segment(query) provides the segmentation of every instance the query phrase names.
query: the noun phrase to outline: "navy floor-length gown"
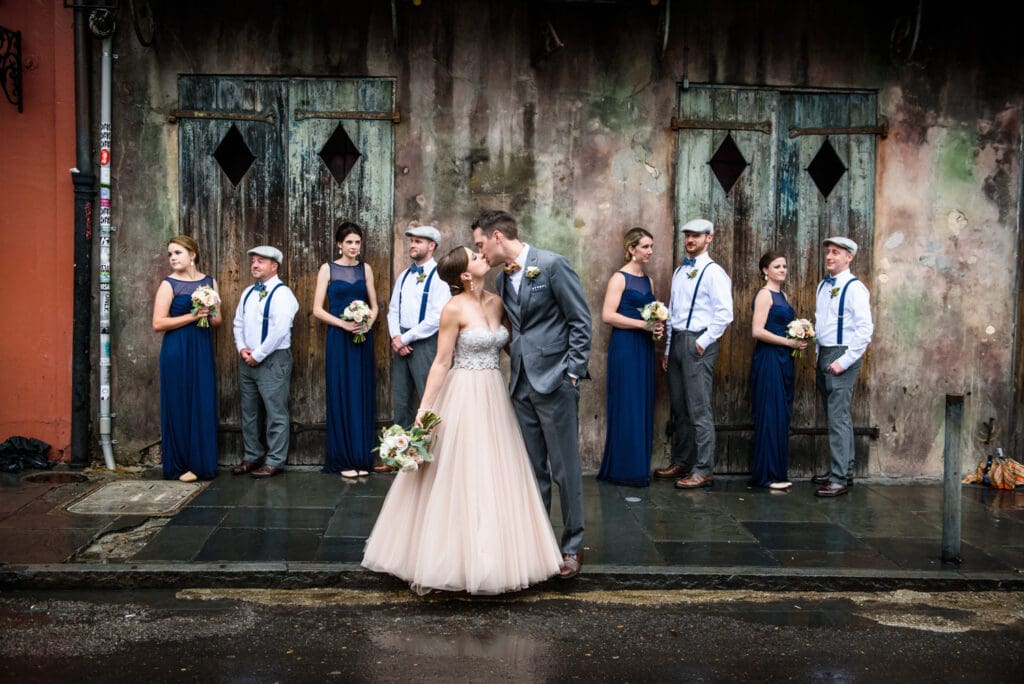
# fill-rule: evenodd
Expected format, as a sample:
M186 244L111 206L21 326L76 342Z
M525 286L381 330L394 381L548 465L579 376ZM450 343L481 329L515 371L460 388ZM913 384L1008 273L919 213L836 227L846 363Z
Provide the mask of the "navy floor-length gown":
M217 417L216 384L211 334L211 328L189 324L164 333L159 362L160 374L161 447L163 472L165 479L176 479L189 470L200 479L215 478L217 465ZM192 311L191 295L200 286L213 286L213 277L207 276L198 281L183 281L170 277L165 279L171 286L174 294L169 311L171 317L181 316Z
M356 344L354 334L335 326L330 326L327 331L326 352L326 405L327 451L323 472L334 473L349 470L370 470L373 463L372 449L376 446L375 431L376 410L374 349L373 334L367 331L365 341ZM369 304L365 274L365 263L347 266L330 262L331 279L327 289L330 312L339 318L347 306L356 299Z
M598 479L622 485L642 487L649 485L653 436L654 350L653 334L648 330L630 330L613 328L608 349L607 362L606 439L603 458ZM617 313L637 320L641 319L640 310L654 299L647 276L639 277L620 271L626 281Z
M794 365L791 348L757 341L754 350L751 368L751 386L752 410L754 421L754 456L751 479L751 483L756 486L767 486L774 482L788 481L788 439L794 396ZM771 292L772 302L764 329L785 338L787 325L795 318L795 312L781 292Z

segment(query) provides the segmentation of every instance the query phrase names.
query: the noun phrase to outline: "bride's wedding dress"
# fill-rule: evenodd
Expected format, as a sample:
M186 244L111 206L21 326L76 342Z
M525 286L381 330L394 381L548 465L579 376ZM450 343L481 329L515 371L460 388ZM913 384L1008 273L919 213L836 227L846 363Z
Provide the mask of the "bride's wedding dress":
M559 573L561 555L539 493L508 392L499 369L498 354L509 338L505 327L493 332L480 326L460 331L452 366L432 408L442 420L433 437L434 461L416 471L397 473L366 546L362 565L372 570L389 573L409 582L413 590L421 594L433 590L465 591L475 594L497 594L519 590Z

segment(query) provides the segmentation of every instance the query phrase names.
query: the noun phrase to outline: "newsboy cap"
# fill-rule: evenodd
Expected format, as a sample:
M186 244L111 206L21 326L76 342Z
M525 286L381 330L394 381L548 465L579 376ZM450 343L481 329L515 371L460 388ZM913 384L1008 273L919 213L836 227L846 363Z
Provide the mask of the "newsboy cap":
M681 229L682 232L702 233L709 234L714 234L714 226L712 222L706 219L698 218L690 221L683 225Z
M432 226L418 226L416 227L411 227L405 231L405 236L412 236L424 238L432 241L438 246L440 242L440 233L438 229Z
M830 237L824 240L822 244L825 245L832 244L838 247L845 249L851 253L851 255L856 255L859 246L852 240L848 238L840 236L836 236L834 237Z
M268 245L261 245L248 250L247 254L252 255L256 255L271 259L280 264L283 262L283 255L281 251L275 247Z

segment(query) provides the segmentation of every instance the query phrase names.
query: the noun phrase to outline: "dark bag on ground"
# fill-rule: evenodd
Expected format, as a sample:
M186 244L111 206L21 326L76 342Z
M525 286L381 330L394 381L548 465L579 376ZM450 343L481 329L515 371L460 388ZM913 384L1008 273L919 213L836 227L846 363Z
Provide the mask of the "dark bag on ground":
M12 436L0 445L0 472L19 472L27 468L48 470L54 466L55 462L48 459L47 455L51 448L49 444L35 438L28 438L21 436Z

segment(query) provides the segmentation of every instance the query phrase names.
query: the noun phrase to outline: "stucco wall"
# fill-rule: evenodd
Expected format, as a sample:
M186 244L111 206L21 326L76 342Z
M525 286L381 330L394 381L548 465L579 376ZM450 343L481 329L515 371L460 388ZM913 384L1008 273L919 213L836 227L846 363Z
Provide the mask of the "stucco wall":
M758 3L752 11L747 3L673 3L667 40L660 31L663 7L644 3L495 3L482 1L399 3L393 35L390 3L246 3L167 3L157 8L157 42L143 49L126 29L117 34L114 140L116 259L114 266L115 396L120 459L135 459L139 448L160 438L155 398L160 337L149 331L150 298L165 270L163 253L167 237L177 232L177 137L165 114L176 106L178 73L395 76L403 122L396 127L395 236L412 220L434 223L444 230L445 247L469 240L467 224L481 206L502 206L520 217L528 241L562 252L578 267L595 319L591 382L581 394L582 447L587 466L597 466L604 441L604 363L609 330L599 322L606 280L619 264L621 234L632 225L646 226L655 236L654 278L658 295L666 298L673 257L673 166L675 137L668 127L675 108L678 81L756 85L875 89L892 132L878 144L872 290L877 333L872 348L872 421L882 431L871 456L876 475L935 475L941 467L944 394L968 392L965 426L971 431L992 416L1004 441L1014 397L1012 359L1019 245L1021 61L1008 30L971 17L935 14L926 6L919 26L914 23L917 3ZM667 413L664 380L659 373L655 432L659 456ZM549 19L563 46L547 55L538 49L538 36ZM903 27L916 27L919 40L900 39Z
M75 165L73 51L72 16L56 3L0 3L0 26L22 32L23 86L23 112L0 96L0 180L4 196L0 222L0 248L5 274L0 301L6 320L0 343L0 365L4 369L0 397L0 441L14 435L38 438L54 446L50 458L67 460L70 442L73 248L73 194L69 169Z

